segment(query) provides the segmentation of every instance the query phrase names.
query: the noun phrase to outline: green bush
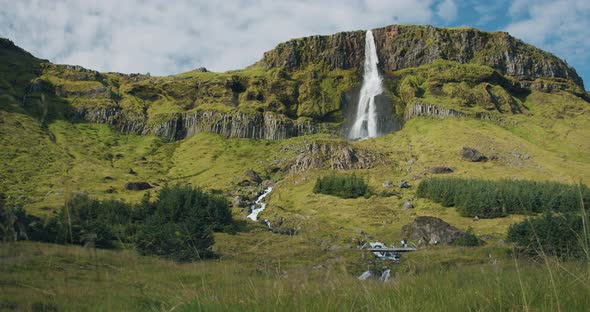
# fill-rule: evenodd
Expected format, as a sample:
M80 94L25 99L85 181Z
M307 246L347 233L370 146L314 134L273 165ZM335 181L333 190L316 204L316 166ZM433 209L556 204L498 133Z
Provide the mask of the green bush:
M546 213L543 217L525 220L519 223L511 225L507 234L507 241L515 243L521 253L531 256L556 256L562 258L590 258L589 250L590 246L588 245L590 233L585 232L584 223L588 226L588 220L576 213L556 214L550 213Z
M124 242L130 242L132 238L133 233L129 233L129 229L132 228L132 219L133 207L121 201L113 200L108 200L102 201L89 198L87 194L76 194L70 197L60 211L46 222L45 227L46 236L41 240L58 243L70 243L84 245L91 244L100 248L111 248L115 247L117 241Z
M347 199L348 198L355 198L363 196L368 197L370 194L367 183L361 178L354 175L348 176L342 176L332 175L320 178L317 179L314 188L314 193L318 193L336 196Z
M178 261L187 261L211 257L214 255L210 250L213 240L212 231L233 230L231 211L227 200L220 194L211 194L187 185L177 185L172 187L164 186L153 202L148 192L140 203L135 206L116 200L99 200L90 198L85 194L76 194L70 197L62 209L43 222L31 222L32 218L23 212L16 217L4 218L4 213L11 210L5 210L4 200L0 197L0 220L10 220L11 224L26 224L30 239L63 244L68 243L93 246L101 248L114 248L120 243L133 243L141 254L162 256ZM7 237L14 237L15 230L5 233L0 231L0 239ZM18 222L12 220L24 220Z
M34 239L38 238L39 229L42 229L42 222L39 218L26 214L20 202L7 200L7 199L4 195L0 193L0 242L11 242L21 240Z
M179 261L186 261L207 258L214 254L208 249L213 243L212 231L220 231L232 223L231 214L228 202L223 196L210 194L187 185L183 186L178 185L171 187L167 186L161 189L154 203L144 199L138 207L138 214L145 222L139 228L135 244L140 253L157 255L167 257Z
M455 206L462 216L486 218L502 217L508 214L523 214L538 213L547 211L564 212L579 211L582 203L581 198L586 207L590 202L590 191L585 185L570 185L553 182L544 182L509 180L490 181L484 180L453 178L442 178L438 177L422 181L417 188L417 196L430 199L447 207Z
M483 240L479 239L473 232L473 228L469 228L465 233L464 235L456 239L452 242L452 245L459 246L468 246L466 247L480 246L484 244Z

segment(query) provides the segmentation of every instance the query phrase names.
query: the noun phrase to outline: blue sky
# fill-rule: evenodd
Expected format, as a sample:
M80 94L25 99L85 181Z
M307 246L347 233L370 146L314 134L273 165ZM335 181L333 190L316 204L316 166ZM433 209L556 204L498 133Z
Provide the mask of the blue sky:
M507 31L516 37L551 52L564 59L583 77L587 88L590 83L590 18L590 0L499 0L495 1L477 0L333 0L318 1L308 0L289 1L273 0L198 1L147 0L0 0L0 36L9 38L17 44L37 56L58 63L75 64L102 71L135 72L163 75L179 73L203 66L216 71L242 68L255 62L278 43L292 38L318 34L329 34L341 31L375 28L391 24L428 24L438 26L470 26L490 31Z

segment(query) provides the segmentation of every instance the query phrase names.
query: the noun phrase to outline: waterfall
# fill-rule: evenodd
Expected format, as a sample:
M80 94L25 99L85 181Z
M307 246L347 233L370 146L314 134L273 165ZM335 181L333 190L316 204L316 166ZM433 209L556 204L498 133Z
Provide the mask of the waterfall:
M365 139L379 136L377 124L377 109L375 103L375 97L383 92L382 81L377 69L378 59L373 35L371 29L366 32L365 45L365 54L363 84L362 85L354 123L349 134L349 139Z
M263 199L271 192L273 188L272 187L268 187L264 192L264 193L257 198L254 205L251 206L251 213L246 217L254 221L257 221L258 215L261 212L266 208L266 203L262 202ZM266 225L270 228L270 222L267 220L265 220ZM256 209L257 205L261 206L257 208Z

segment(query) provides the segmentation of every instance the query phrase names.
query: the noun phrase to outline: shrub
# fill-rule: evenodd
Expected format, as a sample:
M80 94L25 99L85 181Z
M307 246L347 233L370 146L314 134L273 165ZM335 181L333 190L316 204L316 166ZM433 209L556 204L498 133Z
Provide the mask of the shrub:
M521 214L538 213L547 211L564 212L579 211L582 203L586 206L590 203L590 191L585 185L570 185L553 182L546 182L503 180L495 181L454 178L437 178L422 181L419 185L417 191L417 196L430 199L447 207L455 206L462 216L489 218L494 218L516 213Z
M588 246L589 233L585 233L584 224L584 217L574 213L559 214L545 213L543 217L536 218L525 220L519 223L511 225L507 234L507 240L516 244L520 252L526 255L533 256L543 256L541 255L556 256L562 258L575 258L590 257L588 253L590 246ZM585 220L587 225L589 220Z
M77 194L69 198L62 209L40 226L30 227L35 234L35 240L59 243L69 243L85 245L91 244L100 248L114 248L117 242L134 243L139 252L146 255L158 255L178 261L187 261L212 257L213 253L209 249L213 242L212 232L231 228L232 221L230 208L226 199L221 194L210 194L187 185L162 188L156 199L152 202L149 192L136 207L121 201L113 200L98 200L89 198L86 194Z
M186 261L207 258L213 255L209 248L213 243L212 231L220 231L231 223L231 212L227 200L220 195L213 195L187 185L182 186L178 185L171 187L167 186L161 189L154 203L144 199L138 207L138 216L146 221L139 227L135 245L140 253L157 255L167 257L179 261Z
M0 242L11 242L21 240L34 239L38 237L36 230L41 227L41 219L27 214L19 202L8 202L5 196L0 193Z
M47 221L44 228L47 236L40 240L58 243L69 243L85 245L90 244L100 248L113 248L116 241L127 242L131 241L131 235L128 230L132 224L132 206L121 201L113 200L108 200L102 201L89 198L87 194L75 194L66 200L64 207L52 218Z
M332 175L320 178L317 179L314 188L314 193L319 193L336 196L343 198L355 198L363 196L368 197L370 194L367 183L361 178L354 175L348 176L342 176Z
M469 228L464 234L464 235L459 237L452 242L452 245L461 246L465 246L469 247L476 246L480 246L484 244L483 240L479 239L473 232L473 228Z

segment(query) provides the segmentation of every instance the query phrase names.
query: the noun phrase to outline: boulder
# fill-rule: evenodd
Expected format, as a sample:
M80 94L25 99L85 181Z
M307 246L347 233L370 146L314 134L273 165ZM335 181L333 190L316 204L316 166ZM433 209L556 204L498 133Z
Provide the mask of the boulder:
M243 208L248 206L248 201L245 200L243 196L237 195L232 198L232 204L234 207L238 207Z
M437 174L443 174L455 172L451 168L447 167L439 166L435 166L437 167L430 167L427 169L430 173Z
M421 216L416 218L414 222L406 225L402 228L401 237L406 240L410 240L418 242L421 245L434 245L439 244L446 245L451 243L458 238L463 236L465 233L442 220L435 217L425 216Z
M484 155L475 149L471 148L464 147L461 151L461 157L465 160L467 160L473 162L483 162L488 160L488 158Z
M410 184L405 180L401 180L399 186L401 188L410 188Z
M145 182L129 182L125 184L125 189L135 191L151 189L152 187L149 183Z
M384 181L383 183L383 187L387 188L388 187L393 187L393 182L391 181Z
M406 200L403 205L403 210L412 209L414 208L414 206L410 201Z
M257 184L261 183L262 181L262 180L258 173L251 169L248 169L244 174L248 179L248 180Z

